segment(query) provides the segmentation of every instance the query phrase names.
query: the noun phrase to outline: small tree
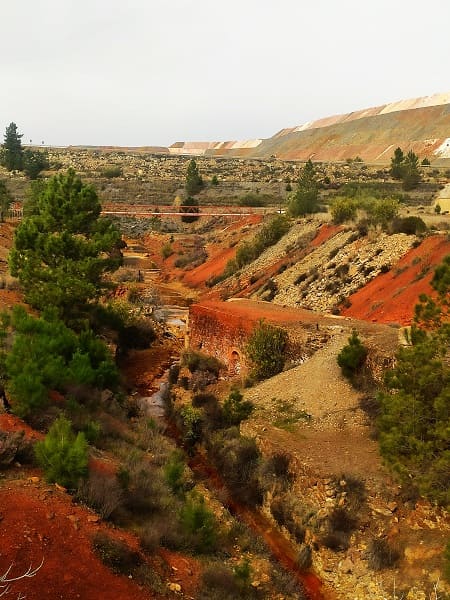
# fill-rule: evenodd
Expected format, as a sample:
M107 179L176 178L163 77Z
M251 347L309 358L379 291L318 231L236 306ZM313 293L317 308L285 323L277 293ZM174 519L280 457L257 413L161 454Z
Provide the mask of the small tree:
M248 340L245 351L253 366L252 375L258 379L264 379L273 376L282 371L285 360L284 352L287 345L288 336L286 331L261 320L258 325L254 330Z
M228 427L237 426L244 420L248 418L252 412L254 407L250 401L244 401L242 393L237 389L233 389L223 404L223 415L224 421Z
M199 172L195 159L191 159L187 167L185 187L187 195L191 196L195 195L199 193L203 186L203 180Z
M344 375L350 379L360 370L366 359L367 355L367 349L361 342L355 329L353 331L351 336L348 340L348 344L342 348L341 352L338 354L337 361Z
M44 440L36 443L35 448L35 452L38 462L44 471L47 481L51 483L55 482L65 487L73 489L77 487L79 480L85 478L88 472L88 446L83 433L78 433L76 436L71 427L70 421L64 417L59 417L52 425Z
M319 190L314 167L310 159L308 160L301 172L298 183L297 190L290 195L288 202L289 213L294 217L303 216L307 214L318 212L319 208L318 199L319 201Z
M9 126L7 126L4 136L4 142L2 148L1 159L1 163L8 171L17 170L23 170L23 152L21 140L23 134L18 133L17 125L12 121Z
M416 306L416 324L411 329L409 337L410 345L398 350L395 368L385 374L385 389L380 395L381 410L378 424L380 433L380 450L383 457L398 473L401 479L409 485L414 484L420 493L446 507L450 507L450 457L449 434L450 370L448 363L448 351L450 339L450 328L448 323L450 278L450 255L435 271L432 283L438 297L434 300L422 295L420 304Z
M405 159L404 154L401 148L397 147L391 160L391 167L390 171L391 175L394 179L402 179L403 175L404 161Z
M411 150L410 150L406 156L404 162L402 177L402 185L403 189L407 191L416 188L420 182L421 177L419 169L419 160L416 154Z
M41 171L49 168L49 164L48 155L46 152L36 151L28 148L23 151L23 169L26 175L32 180L37 179Z

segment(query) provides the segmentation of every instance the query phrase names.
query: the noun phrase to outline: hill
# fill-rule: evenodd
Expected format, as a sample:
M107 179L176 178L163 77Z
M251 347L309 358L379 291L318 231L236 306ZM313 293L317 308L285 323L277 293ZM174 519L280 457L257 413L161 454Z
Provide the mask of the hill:
M265 158L274 157L285 160L339 161L358 156L369 163L388 164L395 147L411 149L422 158L426 157L435 164L444 165L450 160L450 142L448 138L450 127L450 93L409 100L404 100L341 115L335 115L297 126L283 129L267 139L236 142L215 142L211 143L179 142L169 147L169 152L176 154L187 154Z

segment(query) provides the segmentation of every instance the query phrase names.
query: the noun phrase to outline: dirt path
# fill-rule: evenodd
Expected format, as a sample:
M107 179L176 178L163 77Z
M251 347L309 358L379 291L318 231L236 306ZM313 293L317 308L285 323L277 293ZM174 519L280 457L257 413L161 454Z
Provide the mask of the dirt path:
M327 476L349 472L377 479L382 477L381 463L377 443L370 438L365 415L359 407L360 394L343 377L337 364L337 355L347 341L348 333L338 333L321 349L302 365L284 372L246 391L245 397L256 405L255 417L244 425L244 433L257 435L262 445L273 450L290 452L307 472L312 469L318 474Z

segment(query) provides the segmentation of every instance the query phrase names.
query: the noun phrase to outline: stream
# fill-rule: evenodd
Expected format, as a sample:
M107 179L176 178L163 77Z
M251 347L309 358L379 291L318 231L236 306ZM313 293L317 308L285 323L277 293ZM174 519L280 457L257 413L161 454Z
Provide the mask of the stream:
M231 497L225 504L231 514L238 517L258 535L263 538L267 546L275 559L296 578L305 592L308 600L329 600L329 596L324 595L322 583L314 573L300 570L297 564L298 549L260 512L249 508L236 502ZM180 432L174 422L167 419L165 399L169 387L167 370L160 381L159 390L150 396L138 398L138 403L145 414L163 423L166 429L166 433L183 449ZM201 453L197 452L192 457L185 453L185 458L196 479L200 481L214 493L227 488L218 471Z
M258 535L263 538L275 559L297 579L306 594L308 600L330 600L330 595L325 596L322 584L318 577L312 572L300 570L297 564L298 549L260 512L253 510L230 499L227 503L227 507L233 515L237 516ZM165 399L169 386L168 380L169 368L159 380L159 389L154 393L137 397L138 404L144 414L164 424L167 434L175 440L178 446L182 447L180 434L175 423L167 420ZM186 459L195 476L214 493L226 487L219 473L214 467L204 456L197 452L193 457L186 455ZM159 321L167 325L170 331L178 331L178 337L184 336L186 331L186 317L189 309L179 301L180 305L166 304L154 310L154 317ZM133 265L139 264L138 257L134 255Z

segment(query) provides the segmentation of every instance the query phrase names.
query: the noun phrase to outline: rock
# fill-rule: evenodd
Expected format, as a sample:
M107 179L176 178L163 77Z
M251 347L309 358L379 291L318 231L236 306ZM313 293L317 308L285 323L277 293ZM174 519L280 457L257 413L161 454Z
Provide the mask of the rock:
M350 558L345 558L344 560L339 563L339 569L344 573L349 573L353 572L354 564Z
M96 523L100 521L100 517L97 515L90 515L87 517L87 521L90 523Z
M41 478L37 476L33 476L29 478L29 481L32 483L36 484L40 482L41 480Z
M180 593L182 589L180 584L172 582L168 582L167 586L170 591Z

